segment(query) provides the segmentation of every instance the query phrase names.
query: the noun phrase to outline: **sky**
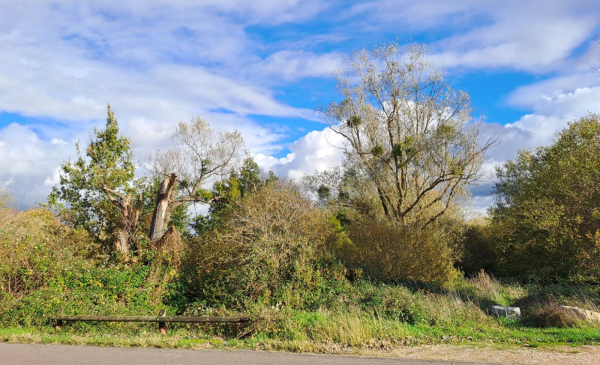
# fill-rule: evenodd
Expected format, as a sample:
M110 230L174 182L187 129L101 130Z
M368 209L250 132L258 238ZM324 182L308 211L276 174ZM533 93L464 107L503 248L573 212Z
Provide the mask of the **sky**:
M484 117L483 131L503 134L502 142L489 152L484 167L489 177L471 188L475 210L484 211L490 205L494 166L514 157L518 150L551 143L556 132L589 112L600 112L600 75L591 68L600 65L600 45L592 41L600 31L600 1L594 0L487 0L385 0L363 1L325 0L100 0L0 0L0 188L10 189L24 208L44 201L51 188L58 182L60 163L76 156L75 142L88 143L95 127L105 124L107 103L114 108L123 134L129 138L136 157L141 161L156 149L168 147L175 124L201 115L216 129L241 130L248 149L262 168L293 179L340 164L342 153L333 143L336 138L314 109L336 99L332 71L345 68L344 54L389 42L427 44L429 59L445 71L448 84L470 94L476 114Z

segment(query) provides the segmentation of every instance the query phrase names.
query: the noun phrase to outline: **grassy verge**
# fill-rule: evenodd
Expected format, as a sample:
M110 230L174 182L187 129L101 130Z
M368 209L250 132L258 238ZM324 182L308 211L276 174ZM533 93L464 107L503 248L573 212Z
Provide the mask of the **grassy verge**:
M334 353L363 353L367 351L387 351L402 346L414 346L422 344L480 345L506 347L522 346L535 347L551 347L557 345L600 345L600 330L596 328L533 328L525 326L519 321L509 321L488 319L478 322L433 325L422 323L412 325L371 315L319 311L313 312L296 311L284 313L270 313L273 317L279 316L278 321L271 317L271 323L264 318L251 329L252 333L248 335L248 328L234 328L226 326L202 327L186 325L172 326L166 336L158 334L155 325L117 324L105 324L101 326L66 326L58 332L50 327L9 327L0 329L0 342L84 345L122 347L146 347L196 349L207 348L277 350L299 352Z
M458 280L450 289L412 284L393 285L363 280L321 280L310 290L302 291L296 286L282 286L278 293L267 292L259 298L226 305L219 301L188 301L180 295L181 289L163 277L172 278L170 270L160 270L139 264L125 268L117 266L106 268L82 265L78 270L70 270L44 285L18 296L0 296L0 341L28 343L46 343L128 347L193 348L237 348L327 353L364 353L368 351L386 351L402 346L414 346L422 344L483 344L497 346L511 346L600 345L600 323L586 323L557 310L562 305L572 305L591 310L598 310L600 287L526 286L500 282L483 273L475 278ZM51 325L51 318L58 314L101 315L154 315L162 308L175 315L221 316L247 314L255 318L251 325L240 327L233 325L171 325L167 336L159 336L156 324L112 323L72 323L56 332ZM486 310L491 304L518 305L523 309L523 320L500 320L487 315ZM240 294L231 298L244 298Z

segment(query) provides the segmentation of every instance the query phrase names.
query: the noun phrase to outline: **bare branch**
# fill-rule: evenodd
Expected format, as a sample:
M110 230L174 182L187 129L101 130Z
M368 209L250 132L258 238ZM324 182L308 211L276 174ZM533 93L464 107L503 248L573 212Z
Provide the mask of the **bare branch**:
M369 51L356 52L349 59L349 72L337 72L338 84L336 88L342 101L319 109L332 130L346 140L345 154L347 163L356 172L352 178L367 184L373 190L357 189L363 195L356 197L370 201L378 200L383 214L401 222L418 219L425 214L435 220L446 211L455 197L464 193L464 187L477 178L487 150L498 141L493 137L481 144L478 124L473 121L469 96L465 93L454 90L445 83L443 76L424 56L425 48L419 45L401 51L396 43Z

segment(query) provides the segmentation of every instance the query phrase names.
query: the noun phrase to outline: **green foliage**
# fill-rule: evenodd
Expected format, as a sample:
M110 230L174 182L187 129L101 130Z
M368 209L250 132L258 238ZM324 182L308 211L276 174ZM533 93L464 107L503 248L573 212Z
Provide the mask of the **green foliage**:
M187 206L183 205L179 205L173 210L171 214L171 218L169 224L170 227L174 227L179 233L184 235L189 236L191 233L189 229L192 219L189 214L187 210Z
M498 179L494 191L496 202L490 210L495 238L499 274L545 280L590 280L597 281L600 277L600 183L600 123L598 115L591 114L571 124L557 135L555 144L532 151L520 151L518 156L497 170Z
M362 122L361 117L354 115L352 115L347 121L348 126L351 127L358 127L361 123Z
M41 288L56 277L63 275L73 269L79 262L76 256L93 256L95 247L85 232L80 230L72 230L62 225L50 211L40 208L17 213L0 215L0 301L6 298L19 297Z
M223 217L240 199L247 197L265 186L275 180L271 174L266 178L262 178L260 168L252 158L249 157L244 160L242 165L238 171L232 171L227 179L214 184L212 192L206 192L207 196L205 200L211 200L208 216L199 216L195 217L192 226L195 232L199 234L212 230L220 225Z
M459 275L453 267L455 258L449 242L453 237L444 232L443 228L438 225L431 225L426 231L417 226L405 226L385 220L366 220L356 221L348 227L347 235L348 239L342 244L336 243L336 252L348 268L358 269L371 278L388 282L398 282L407 281L429 283L441 286L448 285Z
M136 262L106 265L87 258L94 247L88 237L89 249L81 250L87 233L63 226L48 210L40 209L0 215L0 274L3 293L0 297L0 340L34 341L41 332L43 341L103 345L120 345L186 347L191 345L240 346L307 351L325 351L329 348L387 348L410 343L472 341L491 341L506 343L597 343L600 332L582 321L555 315L551 310L565 303L595 310L600 305L598 288L528 287L506 285L482 273L472 279L457 281L457 291L414 285L391 285L363 280L349 281L325 248L346 246L352 225L341 224L345 217L329 217L306 200L292 187L275 183L241 200L238 211L230 210L223 225L189 247L182 273L179 269L179 252L152 253ZM190 315L235 315L240 310L255 317L251 326L238 332L231 328L211 327L170 326L169 335L160 340L148 334L156 331L155 325L111 323L71 323L58 334L50 329L50 318L58 314L77 315L154 315L161 309L167 309L168 313ZM497 320L485 315L484 310L489 303L518 304L531 314L525 322ZM13 273L23 273L21 289L7 294L5 284ZM575 327L563 329L536 329L525 325ZM232 260L223 260L220 253L236 253Z
M174 259L154 255L134 263L114 265L107 265L96 259L98 248L84 230L76 230L63 225L49 210L39 208L4 216L0 220L0 321L2 325L46 326L51 317L59 314L82 315L153 315L177 294L172 292L170 283L175 279L177 266Z
M59 185L54 187L48 198L49 206L60 214L61 219L73 227L84 229L96 240L108 246L107 241L119 224L121 217L120 211L110 200L103 189L104 187L124 193L129 193L135 190L133 184L135 165L129 139L119 135L119 127L113 111L108 105L108 113L105 130L94 129L95 135L83 154L78 143L77 148L78 157L74 162L68 161L62 164Z
M162 307L160 298L156 298L156 286L147 282L150 267L138 264L133 267L95 267L80 261L76 266L49 279L44 286L24 296L8 301L9 307L4 309L0 318L1 323L16 325L47 325L51 317L59 314L72 315L156 315L158 309Z
M188 260L184 264L189 285L188 297L201 298L208 306L223 305L232 308L243 308L247 303L258 302L273 305L282 304L294 307L306 305L318 297L321 290L325 290L324 277L337 274L331 271L330 259L325 249L325 241L331 233L325 214L299 193L293 185L275 182L240 200L235 209L227 212L218 228L198 237L189 247Z
M481 219L467 222L464 236L460 239L458 251L460 255L457 265L467 276L473 276L483 270L487 272L496 272L496 264L498 260L496 253L496 239L493 230L497 226L492 226L488 219Z
M320 201L325 201L329 199L331 193L330 188L324 185L321 185L317 190L317 194Z
M378 145L377 145L372 148L371 153L374 157L380 157L383 155L383 151L384 152L382 147Z

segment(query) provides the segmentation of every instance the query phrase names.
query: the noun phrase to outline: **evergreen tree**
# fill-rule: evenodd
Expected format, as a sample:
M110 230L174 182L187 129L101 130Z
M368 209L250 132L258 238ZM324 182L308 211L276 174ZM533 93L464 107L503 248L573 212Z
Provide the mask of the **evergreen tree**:
M134 175L135 167L129 139L120 135L118 122L109 104L105 130L94 128L94 137L83 154L78 142L77 147L78 158L74 161L66 161L62 164L59 185L53 188L48 198L49 206L59 212L62 219L73 227L84 229L106 248L128 253L134 243L137 230L141 200L141 196L133 198L135 192Z
M267 178L262 178L260 168L253 158L247 157L243 162L241 168L237 171L233 170L230 175L226 180L215 183L211 195L209 214L205 216L199 216L195 218L192 226L197 233L205 232L214 228L220 224L222 218L227 210L234 204L240 200L253 194L266 185L277 179L271 172Z

